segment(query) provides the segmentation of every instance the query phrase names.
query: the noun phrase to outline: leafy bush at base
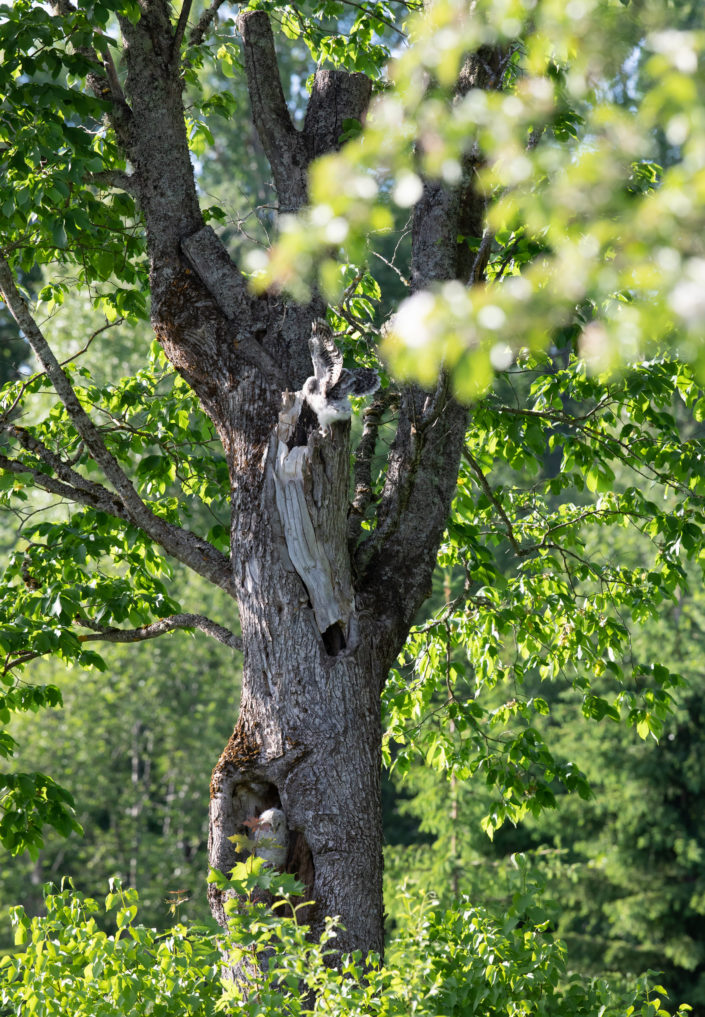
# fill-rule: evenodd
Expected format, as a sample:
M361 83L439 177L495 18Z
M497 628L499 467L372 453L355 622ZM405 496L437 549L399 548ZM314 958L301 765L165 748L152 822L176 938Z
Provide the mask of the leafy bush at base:
M0 1014L29 1017L210 1017L223 1012L244 1017L305 1017L314 1013L342 1017L470 1017L560 1017L671 1017L663 1005L664 989L643 978L629 990L616 990L604 981L573 978L566 974L565 947L549 931L548 922L533 902L527 912L520 897L501 917L463 900L451 909L441 909L433 900L406 895L406 925L389 946L386 965L372 955L365 966L359 953L343 958L340 967L330 966L335 956L336 924L330 919L319 944L306 941L306 926L296 921L296 896L301 888L292 877L261 869L259 858L237 867L231 880L216 879L238 896L233 899L229 938L178 925L161 934L136 923L139 894L116 885L106 899L105 908L115 913L116 934L100 932L94 919L100 905L72 889L46 895L46 916L29 919L22 908L13 909L17 945L25 950L0 960ZM236 984L220 978L224 953L248 983L246 999ZM286 917L261 902L261 887L290 905L294 917ZM676 1013L684 1017L689 1008L683 1004Z
M9 1004L12 1017L147 1017L212 1017L219 992L219 956L212 937L177 924L163 934L135 923L138 910L138 893L133 889L123 890L116 882L114 892L108 893L104 909L115 912L116 933L110 936L99 929L94 916L102 909L96 901L68 888L54 894L46 887L46 916L29 919L21 906L13 909L16 945L26 947L24 951L0 960L0 1004Z

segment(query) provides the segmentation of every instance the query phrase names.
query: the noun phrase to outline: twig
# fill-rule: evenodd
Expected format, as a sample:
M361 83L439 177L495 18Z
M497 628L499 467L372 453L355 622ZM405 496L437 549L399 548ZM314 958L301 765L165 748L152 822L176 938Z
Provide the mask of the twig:
M395 265L376 251L370 250L371 254L379 259L395 272L406 288L411 288L411 283Z
M378 332L378 330L371 322L367 322L357 318L341 304L334 309L336 314L341 317L356 331L363 334L371 332Z
M189 36L188 41L189 45L200 45L204 38L219 9L226 0L213 0L210 7L205 9L196 25L192 30Z
M489 500L493 504L505 525L507 538L516 554L521 557L525 557L536 548L523 549L517 540L512 523L501 503L494 493L481 467L466 447L464 453L466 460L476 475L482 488Z
M399 35L402 39L406 39L407 35L402 31L390 20L378 13L373 13L363 4L357 3L352 0L341 0L346 6L350 6L369 14L372 19L386 25Z

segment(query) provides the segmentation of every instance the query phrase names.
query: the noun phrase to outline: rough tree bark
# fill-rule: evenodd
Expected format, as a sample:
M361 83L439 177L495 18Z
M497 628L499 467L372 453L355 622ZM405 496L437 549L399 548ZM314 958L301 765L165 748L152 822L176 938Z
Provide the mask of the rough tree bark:
M166 0L141 0L139 21L120 18L125 74L124 93L114 67L94 54L90 88L112 102L111 122L131 168L131 175L115 182L135 194L144 219L151 265L152 327L170 362L194 389L217 430L229 466L231 487L231 556L228 560L193 534L168 526L149 513L115 463L103 454L89 419L75 409L74 423L110 482L113 491L85 481L65 464L53 462L56 489L138 524L169 552L226 590L238 603L244 661L241 706L235 729L214 769L211 788L210 861L226 873L237 859L230 835L245 832L244 821L272 806L284 810L289 834L289 870L299 873L315 903L308 917L315 935L327 914L339 915L345 927L339 948L383 951L380 696L384 680L430 587L435 560L452 499L466 424L466 410L454 402L443 376L433 394L405 386L394 399L396 430L371 531L361 540L360 515L370 504L370 465L382 410L392 402L383 396L369 408L354 470L354 510L349 514L350 428L344 421L322 434L315 420L296 428L301 402L295 395L312 372L308 344L312 323L326 311L318 295L303 307L273 293L256 297L201 214L185 129L180 61L189 3L174 28ZM281 210L296 211L307 201L307 170L312 158L336 148L346 118L364 119L372 87L365 75L318 70L301 131L293 125L284 99L269 20L263 11L248 11L238 18L254 123L271 167ZM483 265L470 265L457 236L482 233L484 203L475 185L475 161L469 156L463 182L453 189L428 181L414 214L411 275L415 289L441 279L481 277ZM501 54L485 53L469 60L458 87L495 87L501 75ZM212 913L224 922L221 892L211 886ZM47 353L47 369L63 397L61 371ZM2 277L9 305L24 313L10 281ZM207 29L207 12L191 34L197 42ZM59 0L56 14L70 16L69 0Z

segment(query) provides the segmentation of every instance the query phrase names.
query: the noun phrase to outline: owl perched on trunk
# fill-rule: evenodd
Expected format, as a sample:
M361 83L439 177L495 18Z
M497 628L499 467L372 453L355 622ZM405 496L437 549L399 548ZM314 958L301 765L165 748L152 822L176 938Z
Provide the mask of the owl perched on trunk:
M288 847L288 834L285 815L281 809L272 808L263 812L253 824L253 838L255 845L254 852L256 856L264 859L266 864L282 871L286 863Z
M302 391L305 399L317 417L320 429L329 433L333 422L351 418L351 408L348 397L368 395L376 391L380 383L378 373L371 369L361 368L350 370L343 367L343 358L334 341L330 327L324 320L318 319L313 326L309 346L315 374L305 381Z

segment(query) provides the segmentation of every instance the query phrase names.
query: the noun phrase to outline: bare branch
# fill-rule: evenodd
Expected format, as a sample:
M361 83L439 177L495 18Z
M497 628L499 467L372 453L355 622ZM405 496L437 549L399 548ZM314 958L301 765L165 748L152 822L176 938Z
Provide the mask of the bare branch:
M394 264L376 251L370 249L370 253L384 263L396 273L400 280L406 288L410 288L410 282Z
M234 650L242 650L242 639L229 630L203 615L183 613L162 618L148 625L129 630L99 626L88 618L80 617L77 620L80 625L93 630L93 634L80 634L77 638L82 643L93 641L104 641L118 643L134 643L156 638L169 632L180 629L199 629ZM6 658L0 675L4 676L17 667L37 658L49 654L50 650L43 651L29 651L11 659Z
M99 327L93 331L84 344L78 351L60 362L62 367L74 361L84 354L89 348L92 343L99 335L108 330L119 326L124 323L124 318L120 317L111 322L107 321L104 325ZM39 375L35 373L30 380L34 380Z
M179 52L184 35L192 5L192 0L183 0L181 9L172 44L172 59L178 60Z
M273 174L281 211L297 211L307 201L306 169L308 160L303 138L292 123L283 92L270 22L266 12L259 10L249 10L240 14L237 23L243 40L245 68L254 123Z
M204 615L189 613L181 613L162 618L145 626L127 630L102 626L83 616L77 619L81 625L92 630L94 635L79 635L79 642L98 640L120 643L133 643L156 638L170 631L181 629L199 629L232 649L242 650L242 639L226 628Z

